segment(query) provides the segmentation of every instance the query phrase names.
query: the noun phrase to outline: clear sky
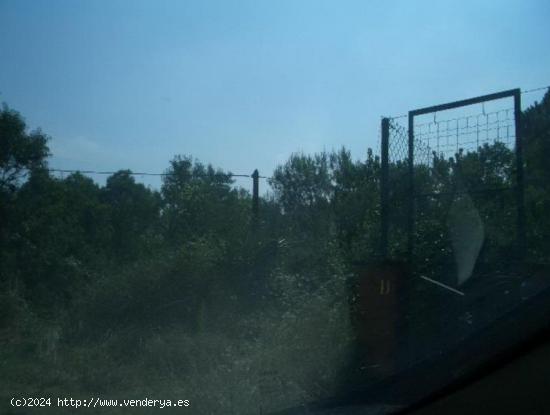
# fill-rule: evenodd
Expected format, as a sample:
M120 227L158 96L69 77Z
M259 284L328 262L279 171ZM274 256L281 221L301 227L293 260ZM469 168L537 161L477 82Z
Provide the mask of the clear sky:
M164 171L175 154L187 154L235 173L251 173L255 167L267 176L294 151L311 153L346 146L356 159L365 157L368 146L377 149L381 115L397 115L416 108L517 87L528 89L550 84L550 4L549 0L455 1L329 1L313 0L188 1L0 0L0 100L22 113L31 128L40 127L52 137L50 167L70 169ZM526 105L542 95L524 96ZM141 180L158 186L159 179Z

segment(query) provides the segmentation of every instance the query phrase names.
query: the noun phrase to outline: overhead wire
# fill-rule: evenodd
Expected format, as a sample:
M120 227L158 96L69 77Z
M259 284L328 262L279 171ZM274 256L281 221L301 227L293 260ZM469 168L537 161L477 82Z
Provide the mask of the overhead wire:
M129 175L136 176L159 176L161 177L178 175L175 173L161 173L139 172L134 172L122 169L118 171L104 171L69 169L62 169L50 168L52 169L45 169L50 172L67 173L71 174L74 173L88 174L105 175L112 175L122 171ZM240 177L249 178L253 178L253 175L240 174L226 173L217 172L213 174L215 176ZM258 176L258 178L265 179L269 179L272 177L264 176ZM206 177L211 175L203 174L198 177ZM198 176L195 173L194 176Z

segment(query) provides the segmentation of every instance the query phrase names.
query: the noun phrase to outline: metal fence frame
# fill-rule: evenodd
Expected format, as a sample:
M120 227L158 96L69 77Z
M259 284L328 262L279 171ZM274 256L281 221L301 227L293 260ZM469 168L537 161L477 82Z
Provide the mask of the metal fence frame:
M414 158L415 140L414 123L415 117L429 113L433 113L506 98L514 98L515 144L516 183L515 192L517 211L516 225L517 231L517 246L519 259L524 260L526 249L526 226L524 192L523 136L522 131L521 94L520 88L508 90L476 97L408 111L408 185L407 216L407 260L411 261L415 242L414 238L416 213L415 209L417 195L415 191L414 180ZM390 224L389 188L390 190L389 176L390 118L383 117L381 127L381 201L381 226L380 253L383 259L388 257L388 239Z

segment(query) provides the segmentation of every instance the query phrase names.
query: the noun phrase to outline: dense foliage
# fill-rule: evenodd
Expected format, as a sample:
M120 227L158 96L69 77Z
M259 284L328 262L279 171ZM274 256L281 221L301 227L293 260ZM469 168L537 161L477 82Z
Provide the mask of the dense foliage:
M347 283L357 264L377 258L380 240L380 159L369 150L366 159L355 161L346 149L313 155L294 154L274 171L270 184L274 192L261 198L259 226L253 226L251 194L234 186L230 174L185 156L175 156L168 166L160 192L137 183L129 170L122 170L108 178L104 187L78 172L60 180L47 171L48 137L39 131L29 133L20 114L6 107L0 113L0 369L3 379L2 402L15 391L26 394L71 396L90 395L138 397L153 394L192 400L197 413L226 413L233 407L240 413L254 413L262 404L268 410L329 394L336 389L352 347L354 334L349 319ZM501 268L514 242L514 193L472 194L469 200L444 196L455 189L514 187L514 153L499 143L447 160L434 154L434 175L417 167L417 188L427 193L440 192L443 196L420 201L416 260L422 272L455 276L451 242L462 243L453 232L455 210L466 212L473 202L491 238L482 248L482 259L489 269ZM550 208L550 169L545 157L550 153L550 95L524 113L529 256L533 262L549 262L550 223L545 214ZM393 222L399 224L399 209L404 209L406 165L391 164ZM397 257L405 250L405 235L397 225L393 228L390 253Z

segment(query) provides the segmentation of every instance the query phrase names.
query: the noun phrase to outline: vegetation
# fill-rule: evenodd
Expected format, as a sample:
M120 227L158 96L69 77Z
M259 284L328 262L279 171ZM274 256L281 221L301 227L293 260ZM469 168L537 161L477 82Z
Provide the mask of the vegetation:
M0 397L3 406L11 396L44 396L188 399L195 413L259 413L330 395L338 389L353 350L355 334L349 311L349 280L359 262L372 261L378 255L380 220L380 159L369 150L365 160L355 161L347 150L312 155L294 154L274 171L271 183L273 194L260 199L260 225L253 227L251 194L234 186L230 174L183 155L171 160L159 192L136 183L130 171L122 170L111 176L103 187L78 172L60 180L47 172L48 137L40 131L29 132L21 115L5 106L0 113L0 370L3 380ZM550 223L545 214L550 208L550 168L544 157L550 153L550 95L523 113L525 124L529 258L541 264L550 260ZM446 160L435 153L433 175L417 167L417 186L426 193L463 188L513 186L513 152L498 143ZM419 201L418 247L414 261L420 271L437 275L455 275L448 223L451 199L443 196ZM491 238L482 251L486 272L506 269L504 260L514 241L514 192L502 192L497 195L475 194L471 196ZM406 195L404 164L391 164L393 222L398 224ZM390 252L396 257L404 252L406 234L397 226L392 229ZM58 408L51 407L42 413L58 413ZM112 408L99 413L125 413Z

